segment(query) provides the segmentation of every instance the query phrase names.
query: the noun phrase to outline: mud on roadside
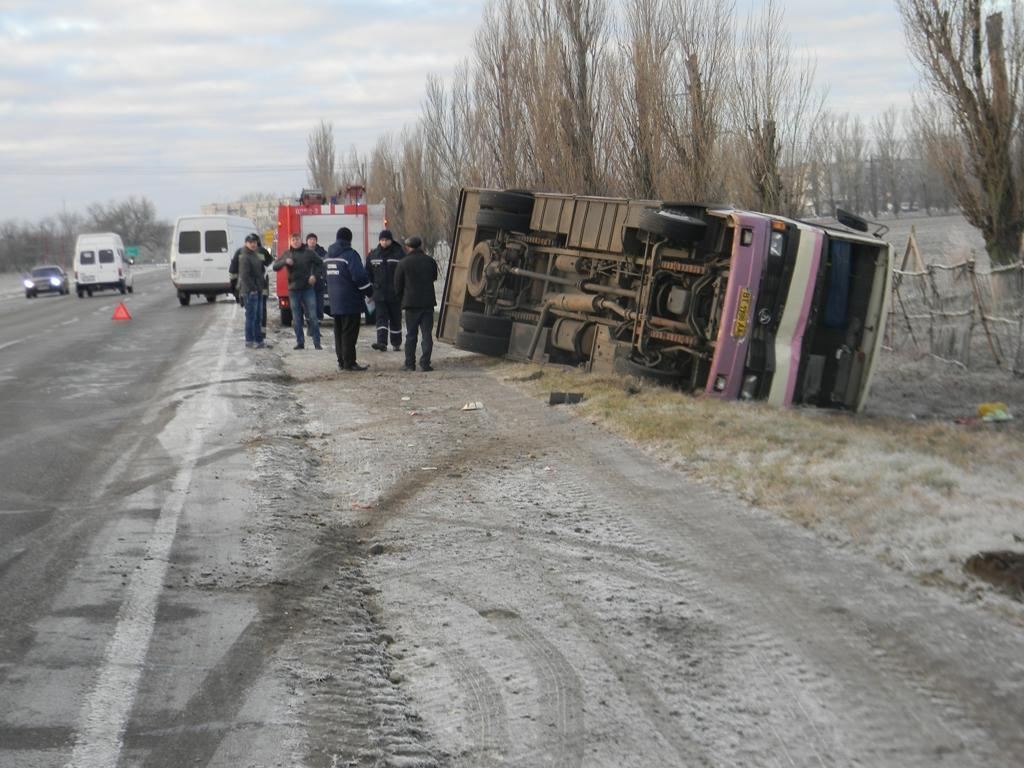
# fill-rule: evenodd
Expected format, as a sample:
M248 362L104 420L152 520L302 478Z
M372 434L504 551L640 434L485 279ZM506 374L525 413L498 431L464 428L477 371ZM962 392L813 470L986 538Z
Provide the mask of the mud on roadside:
M377 591L365 574L372 546L357 520L339 510L340 501L324 488L333 467L328 446L334 437L318 428L316 384L287 373L269 376L265 400L252 403L260 429L244 437L262 482L258 494L260 513L248 530L249 564L245 582L216 586L258 590L262 596L259 635L268 670L282 682L288 698L281 703L287 720L300 735L290 748L294 763L312 767L400 765L430 767L443 762L401 689L395 685L390 635L382 629L375 600Z
M672 496L699 465L660 455L660 465L611 453L592 421L610 429L592 378L574 380L590 397L580 405L547 409L537 401L562 381L549 370L517 370L437 344L434 374L401 372L402 355L370 352L365 330L359 358L373 367L366 373L338 373L331 352L283 354L307 418L305 429L320 468L327 521L362 537L363 567L388 634L389 678L423 713L437 759L451 765L551 764L636 766L658 764L755 764L775 734L805 727L771 704L773 693L756 681L764 669L744 666L755 658L797 686L810 674L787 648L825 627L840 634L823 642L836 665L858 665L836 642L851 632L838 612L824 622L811 605L800 623L777 628L787 638L771 640L761 628L777 595L744 603L729 590L748 591L763 576L772 595L773 579L824 579L846 555L796 536L819 563L798 562L816 576L786 574L794 542L791 526L774 548L743 527L766 513L736 508L737 493L717 490L709 479L685 501ZM901 744L903 730L878 701L864 711L864 734L892 731L888 738L865 738L860 754L870 757L871 743ZM695 427L707 431L750 419L751 410L733 403ZM885 586L875 576L855 585L845 580L826 587L855 601ZM606 484L629 474L631 466L642 474L632 481L651 490L634 493L632 484L613 489ZM877 673L877 656L853 673L855 687ZM789 733L807 752L796 763L814 763L815 741ZM714 543L688 539L687 526L695 526ZM763 418L794 419L793 413L769 412ZM673 392L672 411L689 401ZM654 410L654 420L666 429L665 412ZM461 406L479 400L484 408L465 412ZM846 540L840 548L865 549L858 541ZM557 446L543 433L549 427L559 436ZM831 672L821 671L820 684L828 688ZM737 728L751 737L736 741ZM843 763L843 746L832 757Z

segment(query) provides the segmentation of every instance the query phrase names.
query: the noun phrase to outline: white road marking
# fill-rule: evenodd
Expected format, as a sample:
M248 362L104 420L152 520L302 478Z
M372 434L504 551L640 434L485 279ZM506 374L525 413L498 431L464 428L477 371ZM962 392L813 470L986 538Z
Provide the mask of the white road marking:
M0 350L4 349L11 346L27 341L29 337L19 339L4 343L0 345Z
M78 322L79 318L75 317L75 318L59 323L57 327L61 327L73 324Z
M94 686L83 702L79 717L74 748L66 768L89 768L118 765L128 718L133 706L155 624L157 606L169 564L169 557L195 468L202 452L205 428L212 421L216 387L205 387L194 418L197 428L191 430L183 454L183 460L164 503L143 557L129 584L117 618L117 622ZM217 365L207 378L209 383L220 380L225 366L229 339L236 333L233 322L225 323ZM232 310L232 320L237 311L237 304Z

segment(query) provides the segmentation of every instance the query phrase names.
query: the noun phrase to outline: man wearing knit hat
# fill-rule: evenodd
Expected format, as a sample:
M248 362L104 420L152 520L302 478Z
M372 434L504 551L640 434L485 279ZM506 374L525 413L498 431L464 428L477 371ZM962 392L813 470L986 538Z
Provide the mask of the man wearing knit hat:
M401 307L396 298L394 288L394 275L400 260L404 255L402 247L394 241L391 231L386 228L379 233L379 245L368 254L366 261L366 270L373 287L373 295L376 308L376 342L370 346L377 351L386 351L389 339L393 349L397 352L401 346Z

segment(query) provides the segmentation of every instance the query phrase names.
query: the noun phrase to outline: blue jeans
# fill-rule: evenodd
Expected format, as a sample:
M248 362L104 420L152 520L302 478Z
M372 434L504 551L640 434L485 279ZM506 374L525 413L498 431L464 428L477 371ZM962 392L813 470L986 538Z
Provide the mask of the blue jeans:
M293 315L293 325L297 345L304 345L305 339L303 328L305 314L305 319L309 326L309 330L315 345L319 346L321 342L319 323L319 317L317 313L316 298L316 289L312 286L308 286L300 291L289 290L289 294Z
M260 292L253 291L245 294L245 339L246 343L259 343L263 342L262 325L263 301Z

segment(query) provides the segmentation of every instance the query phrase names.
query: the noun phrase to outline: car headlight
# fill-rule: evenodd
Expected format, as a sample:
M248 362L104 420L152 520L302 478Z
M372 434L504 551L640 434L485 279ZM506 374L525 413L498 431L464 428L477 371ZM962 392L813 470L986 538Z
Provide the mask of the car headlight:
M24 279L23 282L24 287L30 289L34 287L34 283L33 281L29 279Z
M60 278L54 277L50 277L49 281L52 286L56 287L60 286L61 282Z

